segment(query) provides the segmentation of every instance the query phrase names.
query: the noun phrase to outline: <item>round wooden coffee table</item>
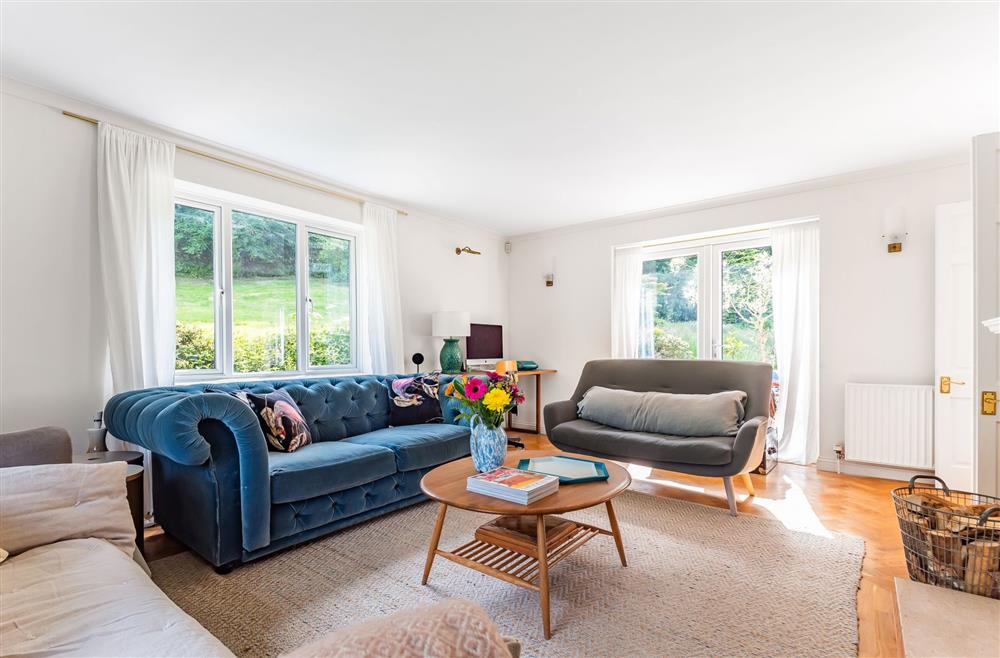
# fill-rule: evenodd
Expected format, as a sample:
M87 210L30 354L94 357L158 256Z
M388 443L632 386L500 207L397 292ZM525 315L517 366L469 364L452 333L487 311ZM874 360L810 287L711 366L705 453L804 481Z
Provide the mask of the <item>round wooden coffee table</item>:
M561 485L557 492L529 505L520 505L466 490L466 479L476 473L470 457L434 468L421 479L421 489L430 498L440 503L423 573L422 584L427 582L436 555L507 582L539 593L545 638L551 637L548 572L550 568L597 535L613 536L623 568L627 565L623 544L612 502L613 498L629 487L632 478L624 468L609 461L604 462L610 476L606 481ZM448 506L499 516L476 530L474 539L451 551L440 550L438 546ZM607 507L610 530L562 518L554 515L603 504ZM515 466L522 459L551 455L562 455L599 462L592 457L554 451L517 451L509 454L505 461L505 466Z

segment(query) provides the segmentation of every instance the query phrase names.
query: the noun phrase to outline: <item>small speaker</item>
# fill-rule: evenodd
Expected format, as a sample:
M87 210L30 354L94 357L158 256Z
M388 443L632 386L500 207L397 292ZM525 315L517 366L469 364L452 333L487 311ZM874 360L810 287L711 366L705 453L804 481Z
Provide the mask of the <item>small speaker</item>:
M424 362L425 358L422 354L418 352L413 354L411 358L412 362L416 365L418 372L420 369L420 365Z

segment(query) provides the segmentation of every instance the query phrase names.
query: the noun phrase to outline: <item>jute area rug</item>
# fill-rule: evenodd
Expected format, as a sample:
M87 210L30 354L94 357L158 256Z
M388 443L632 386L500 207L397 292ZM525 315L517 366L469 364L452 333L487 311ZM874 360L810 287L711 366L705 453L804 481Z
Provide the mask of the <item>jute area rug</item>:
M276 655L317 638L335 628L450 597L466 598L484 606L506 635L522 640L525 656L854 656L857 644L856 598L864 549L863 539L837 534L827 537L788 530L781 522L745 515L731 518L725 510L681 501L628 492L614 499L629 566L622 568L611 537L598 536L551 570L553 638L543 640L538 595L437 557L427 587L419 583L438 504L422 503L240 567L223 577L190 552L152 562L153 579L171 598L240 656ZM471 539L475 528L490 517L449 508L440 545L450 550ZM604 506L567 515L607 528Z

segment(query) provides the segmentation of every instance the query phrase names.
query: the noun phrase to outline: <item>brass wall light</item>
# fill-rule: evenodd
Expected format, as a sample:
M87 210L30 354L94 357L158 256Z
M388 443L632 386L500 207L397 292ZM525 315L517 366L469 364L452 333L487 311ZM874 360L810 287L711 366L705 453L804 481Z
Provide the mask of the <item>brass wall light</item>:
M466 253L472 255L481 255L480 251L475 250L468 246L462 247L456 247L455 250L456 255L460 255Z

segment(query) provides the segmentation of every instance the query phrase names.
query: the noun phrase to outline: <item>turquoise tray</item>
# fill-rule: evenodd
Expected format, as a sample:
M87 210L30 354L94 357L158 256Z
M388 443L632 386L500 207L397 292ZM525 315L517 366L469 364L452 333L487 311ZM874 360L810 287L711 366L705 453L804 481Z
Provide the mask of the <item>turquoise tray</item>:
M581 462L586 462L594 464L598 474L594 476L580 477L558 476L560 484L573 484L598 481L604 481L609 479L609 474L604 463L597 461L576 458L563 456L552 456L550 457L540 457L536 459L563 460ZM555 473L547 473L543 470L533 469L529 466L531 459L523 459L518 462L517 468L523 470L529 470L533 472L549 475L558 475Z

